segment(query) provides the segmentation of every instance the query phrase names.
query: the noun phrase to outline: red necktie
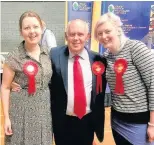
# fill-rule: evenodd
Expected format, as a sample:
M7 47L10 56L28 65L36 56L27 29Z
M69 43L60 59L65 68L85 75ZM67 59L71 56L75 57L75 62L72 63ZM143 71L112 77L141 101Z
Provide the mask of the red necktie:
M78 60L79 58L79 56L75 56L74 59L74 64L73 68L74 74L74 112L78 117L79 118L81 119L85 114L86 112L86 96L84 87L84 83L83 78L81 66Z

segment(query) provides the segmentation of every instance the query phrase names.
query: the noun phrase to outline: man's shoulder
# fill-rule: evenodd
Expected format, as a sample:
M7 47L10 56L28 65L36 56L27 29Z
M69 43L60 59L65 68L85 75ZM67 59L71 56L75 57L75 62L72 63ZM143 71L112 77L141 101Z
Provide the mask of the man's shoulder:
M65 45L61 46L53 47L51 50L51 52L60 52L60 51L65 49L66 47L67 49L67 45Z
M65 46L60 46L51 48L50 52L50 56L53 56L54 57L61 53L61 51L64 51L67 47L67 45L63 45Z
M46 27L45 33L49 33L54 34L54 33L51 29L47 28Z
M106 58L104 56L97 52L95 52L91 50L89 50L89 52L93 57L94 61L100 61L106 65Z
M94 55L101 55L99 53L92 50L90 50L88 51Z
M102 55L99 53L92 50L89 50L89 51L92 55L101 59L102 58L104 58L103 55Z

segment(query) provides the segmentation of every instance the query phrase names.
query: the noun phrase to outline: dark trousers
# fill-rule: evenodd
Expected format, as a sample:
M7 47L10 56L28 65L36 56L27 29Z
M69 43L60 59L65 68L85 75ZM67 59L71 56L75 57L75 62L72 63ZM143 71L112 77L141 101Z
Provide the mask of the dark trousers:
M92 144L94 137L94 131L92 123L92 121L91 117L92 117L91 113L86 115L81 119L77 118L78 117L70 116L66 115L65 122L62 130L56 131L56 129L54 135L55 137L55 141L56 145L92 145Z
M115 143L117 144L115 145L133 145L122 136L113 129L112 128L112 132L114 139Z

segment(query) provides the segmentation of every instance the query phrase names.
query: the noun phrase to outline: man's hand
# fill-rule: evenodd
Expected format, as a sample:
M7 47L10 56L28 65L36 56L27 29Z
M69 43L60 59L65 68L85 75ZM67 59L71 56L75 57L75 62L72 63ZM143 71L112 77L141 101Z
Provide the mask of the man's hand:
M22 87L18 84L14 82L12 82L11 86L11 90L15 92L20 92L21 88Z

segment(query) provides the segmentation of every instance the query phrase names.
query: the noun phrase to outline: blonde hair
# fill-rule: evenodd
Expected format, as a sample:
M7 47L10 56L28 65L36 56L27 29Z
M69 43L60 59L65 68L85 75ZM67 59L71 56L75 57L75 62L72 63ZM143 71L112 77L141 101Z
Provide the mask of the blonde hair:
M122 28L123 23L121 21L120 17L114 14L114 13L109 12L107 13L106 13L100 17L95 26L94 31L94 37L97 41L97 31L98 27L102 25L106 22L110 22L116 27L117 27L120 34L120 35L124 35L125 36L123 31Z
M74 22L79 22L83 24L84 26L85 24L85 33L88 34L89 30L88 23L80 19L77 19L69 21L65 31L65 32L67 35L71 24Z

